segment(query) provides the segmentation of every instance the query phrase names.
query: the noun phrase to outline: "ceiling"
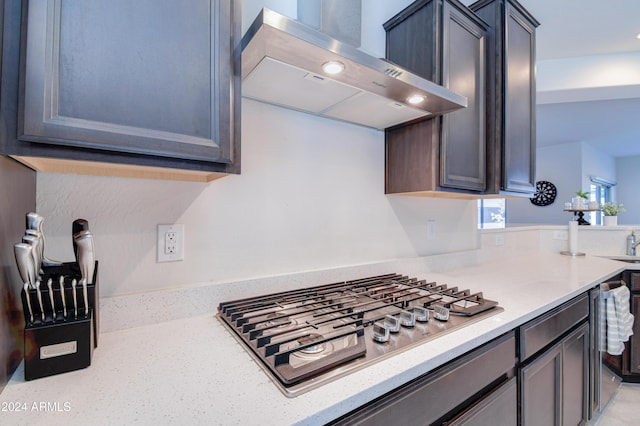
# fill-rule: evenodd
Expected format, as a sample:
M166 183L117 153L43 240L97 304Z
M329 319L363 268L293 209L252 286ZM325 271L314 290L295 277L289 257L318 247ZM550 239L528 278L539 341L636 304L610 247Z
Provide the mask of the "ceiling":
M536 29L537 61L622 52L640 52L640 40L635 37L640 31L640 0L517 0L542 24ZM615 157L634 155L640 155L640 98L538 105L537 116L537 146L544 146L568 142L583 141ZM467 6L473 0L462 0Z
M598 0L518 0L541 24L536 31L537 53L537 59L542 60L591 55L632 51L640 51L640 41L635 37L640 31L640 0L610 0L606 1Z

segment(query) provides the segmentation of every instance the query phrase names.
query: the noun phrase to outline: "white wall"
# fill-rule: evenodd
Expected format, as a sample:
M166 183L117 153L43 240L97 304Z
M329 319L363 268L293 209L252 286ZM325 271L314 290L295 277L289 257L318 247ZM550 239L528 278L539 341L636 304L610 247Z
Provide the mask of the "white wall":
M37 182L37 210L46 217L47 256L66 261L72 260L71 221L80 217L87 219L94 234L100 273L102 297L165 288L174 288L209 282L221 282L399 258L472 249L478 246L475 201L436 199L384 195L384 133L358 126L316 117L248 100L242 100L242 175L226 177L208 184L40 173ZM186 227L185 261L156 264L156 226L160 223L184 223ZM427 240L427 223L434 219L436 226L435 240ZM379 14L385 21L402 7L394 2L396 11Z
M619 203L624 204L626 212L618 217L618 224L640 224L640 156L633 156L631 157L620 157L616 159L616 165L618 172L617 199Z
M545 180L554 184L557 189L557 196L555 202L548 206L537 206L532 204L528 198L521 198L507 199L507 224L564 224L572 218L569 213L563 211L565 201L570 201L577 189L581 187L581 176L582 162L581 145L578 141L568 143L538 148L536 162L537 166L536 175L537 181Z
M597 176L612 181L616 181L616 163L613 157L584 142L570 142L562 144L541 147L537 148L537 181L544 180L554 183L558 192L556 200L552 205L542 207L536 206L527 199L507 199L507 223L512 224L564 224L571 219L570 213L564 212L564 203L570 201L578 189L589 191L591 176Z
M470 249L477 247L476 208L474 201L433 199L384 195L384 136L382 132L287 110L249 100L243 100L242 175L226 177L208 184L40 173L37 184L37 208L46 218L47 256L62 260L72 260L71 223L77 217L88 219L95 238L103 296L217 281L226 281L299 271L318 269L397 258ZM186 227L185 262L155 264L156 227L157 223L184 223ZM427 220L436 220L436 240L427 241Z

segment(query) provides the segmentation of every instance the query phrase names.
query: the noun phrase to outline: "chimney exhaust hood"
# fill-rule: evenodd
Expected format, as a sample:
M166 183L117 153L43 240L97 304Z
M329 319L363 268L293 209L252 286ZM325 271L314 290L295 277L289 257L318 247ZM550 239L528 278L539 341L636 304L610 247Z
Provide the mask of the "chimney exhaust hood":
M388 61L374 57L353 46L337 40L300 22L264 8L242 38L242 95L247 98L378 129L382 129L413 120L441 115L467 106L467 98L416 75ZM324 65L342 68L342 72L331 74L322 69ZM412 99L418 103L412 104L408 99Z

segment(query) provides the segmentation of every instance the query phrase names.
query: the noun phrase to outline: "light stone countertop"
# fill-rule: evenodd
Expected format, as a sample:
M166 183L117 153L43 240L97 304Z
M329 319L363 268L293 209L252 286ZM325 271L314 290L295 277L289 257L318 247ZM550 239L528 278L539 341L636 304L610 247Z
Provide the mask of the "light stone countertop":
M294 398L285 397L215 317L215 312L141 327L102 333L90 368L28 382L24 381L21 365L0 396L1 423L15 425L107 425L118 424L263 425L319 425L337 417L454 358L508 331L587 290L602 281L628 268L629 264L598 257L571 257L558 254L536 254L456 269L443 273L425 272L423 278L484 292L485 297L498 301L503 312L413 348ZM14 411L18 405L23 411Z

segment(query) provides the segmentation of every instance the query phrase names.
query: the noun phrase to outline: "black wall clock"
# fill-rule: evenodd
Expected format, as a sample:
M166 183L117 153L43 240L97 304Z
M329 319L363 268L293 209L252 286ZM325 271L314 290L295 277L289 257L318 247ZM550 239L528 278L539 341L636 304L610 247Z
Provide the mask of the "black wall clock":
M557 190L554 184L550 182L546 181L537 181L536 184L536 191L530 199L531 203L538 206L546 206L551 204L554 202L557 195Z

